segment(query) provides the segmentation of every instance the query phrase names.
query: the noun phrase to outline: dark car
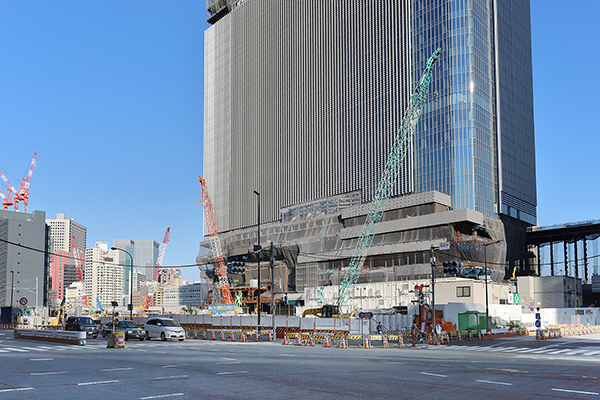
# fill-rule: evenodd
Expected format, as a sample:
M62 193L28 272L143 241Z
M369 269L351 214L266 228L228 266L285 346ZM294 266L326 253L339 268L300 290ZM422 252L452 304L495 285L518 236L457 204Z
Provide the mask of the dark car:
M125 332L125 340L134 339L138 339L141 341L143 341L145 337L145 333L135 322L127 320L122 320L115 326L114 331L118 331ZM113 332L113 322L111 321L105 324L102 330L102 336L105 337L110 333Z
M91 336L94 338L98 337L99 331L98 327L90 317L86 316L69 316L65 322L65 330L74 331L85 331L87 338Z

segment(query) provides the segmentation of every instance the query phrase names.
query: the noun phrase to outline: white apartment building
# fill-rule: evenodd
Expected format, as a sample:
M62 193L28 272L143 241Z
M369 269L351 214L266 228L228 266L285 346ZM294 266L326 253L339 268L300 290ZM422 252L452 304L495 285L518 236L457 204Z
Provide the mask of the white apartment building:
M78 248L83 252L86 247L87 228L76 222L71 218L67 218L64 213L57 213L56 219L45 219L46 223L49 227L50 245L50 252L68 252L72 251L71 236L74 236L76 240Z
M118 302L121 307L125 294L124 288L125 284L125 253L118 250L110 250L106 242L96 242L95 247L86 249L85 256L85 291L94 303L98 298L104 308L110 307L112 301Z

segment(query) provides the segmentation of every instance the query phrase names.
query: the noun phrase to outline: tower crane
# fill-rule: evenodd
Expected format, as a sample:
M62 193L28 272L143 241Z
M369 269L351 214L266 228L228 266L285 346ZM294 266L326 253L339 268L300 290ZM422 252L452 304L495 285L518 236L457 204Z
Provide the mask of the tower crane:
M34 168L36 167L37 152L34 152L30 165L28 173L26 178L22 178L21 184L18 190L15 194L16 198L18 195L18 199L23 201L24 205L24 212L27 212L27 208L29 201L29 189Z
M345 305L353 293L378 227L382 219L383 213L391 194L392 187L396 181L400 167L403 163L407 153L408 145L412 140L416 125L422 112L430 86L432 70L442 50L438 47L430 57L412 94L401 125L396 136L384 170L371 204L359 238L350 262L343 279L333 307L327 307L335 314L339 314L339 306Z
M156 264L155 265L153 273L153 280L155 283L158 279L159 274L159 270L162 265L167 245L169 241L170 227L168 227L165 234L162 242L159 248L159 252Z
M83 282L83 275L81 261L81 251L78 247L75 237L72 234L71 238L72 244L72 253L76 268L78 282Z
M0 171L0 176L6 184L8 186L7 193L6 197L10 200L10 199L12 195L12 204L14 204L14 209L18 211L18 203L20 199L20 198L17 191L4 174ZM13 191L12 192L14 195L9 194L9 191ZM7 204L6 202L2 204Z
M213 253L216 274L217 274L224 304L234 304L234 302L230 290L226 267L224 261L223 253L219 237L213 209L207 189L205 180L199 175L199 179L202 189L202 199L206 224L207 224L210 240L210 246Z
M12 194L11 189L9 188L7 188L6 193L6 195L0 191L0 196L3 200L3 210L7 210L9 206L13 205Z

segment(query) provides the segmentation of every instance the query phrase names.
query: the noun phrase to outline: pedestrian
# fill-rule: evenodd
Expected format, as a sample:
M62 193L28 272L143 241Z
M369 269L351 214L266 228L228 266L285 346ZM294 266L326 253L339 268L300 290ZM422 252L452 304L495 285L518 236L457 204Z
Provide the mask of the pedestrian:
M383 333L383 329L381 321L378 321L378 324L376 328L377 332L377 334L381 334Z
M415 345L417 341L417 337L418 335L419 329L416 322L416 318L417 317L413 318L413 323L411 328L411 332L413 339L413 345Z
M441 324L439 321L436 325L435 329L436 337L436 344L440 344L441 337L442 333L442 329Z

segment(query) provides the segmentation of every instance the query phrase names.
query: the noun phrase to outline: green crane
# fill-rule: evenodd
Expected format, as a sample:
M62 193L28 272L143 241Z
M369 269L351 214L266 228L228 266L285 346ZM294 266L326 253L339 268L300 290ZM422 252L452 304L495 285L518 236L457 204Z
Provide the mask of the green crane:
M413 137L415 128L421 114L430 85L432 70L442 50L438 47L430 57L418 82L412 94L400 128L396 136L384 170L373 199L359 238L334 303L338 307L346 304L353 292L361 272L375 235L394 184L397 180L398 172L407 154L407 147Z

